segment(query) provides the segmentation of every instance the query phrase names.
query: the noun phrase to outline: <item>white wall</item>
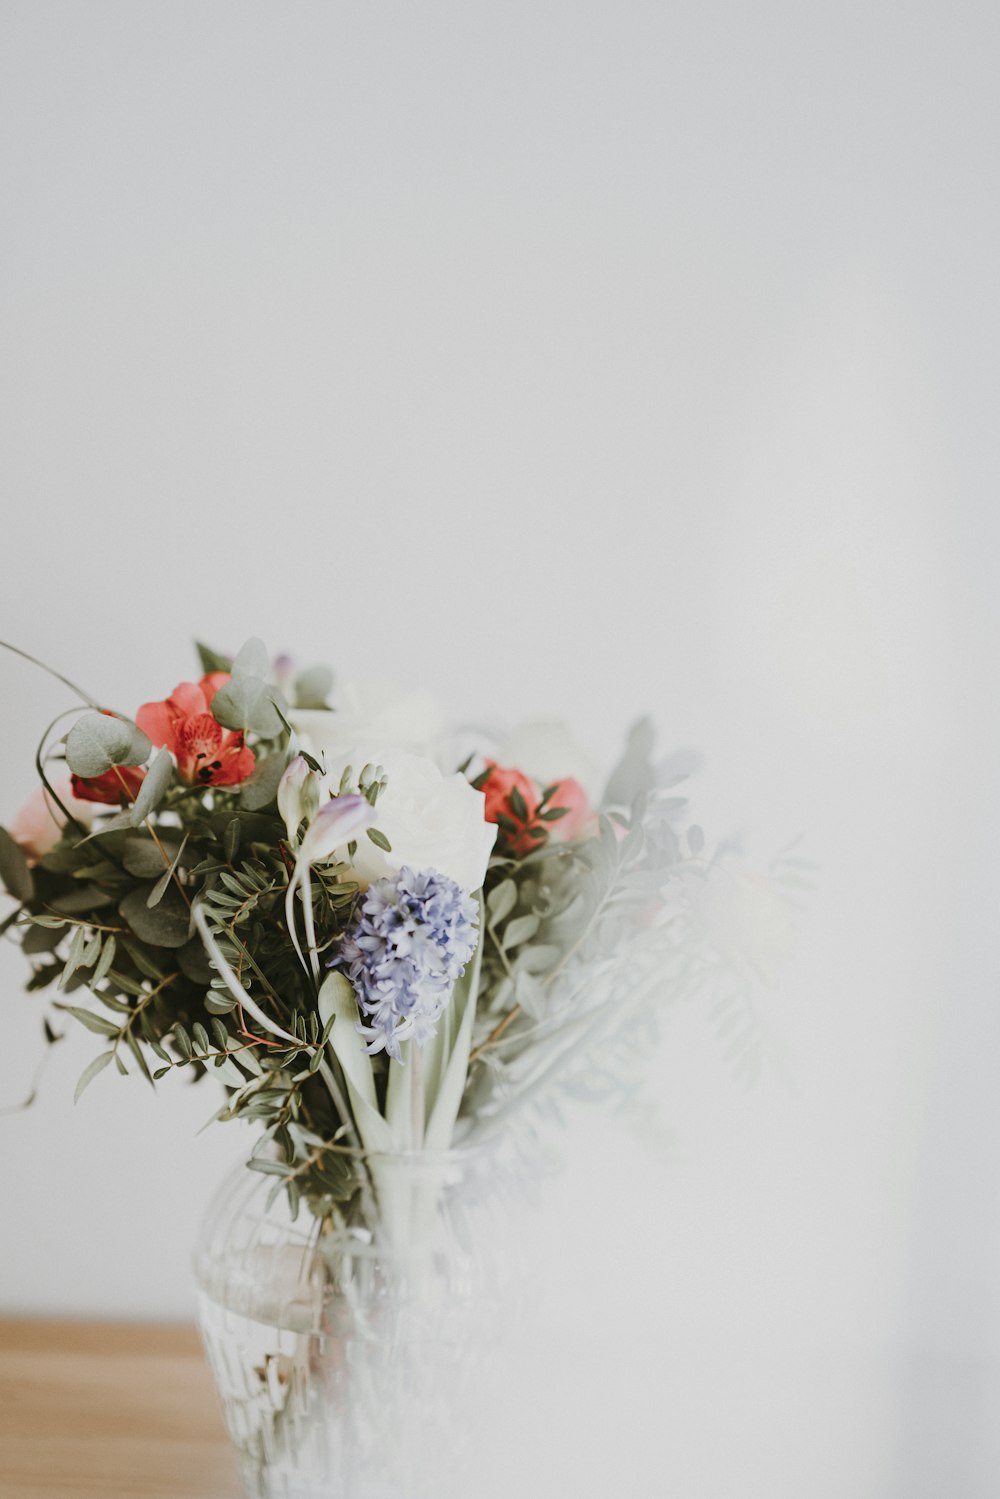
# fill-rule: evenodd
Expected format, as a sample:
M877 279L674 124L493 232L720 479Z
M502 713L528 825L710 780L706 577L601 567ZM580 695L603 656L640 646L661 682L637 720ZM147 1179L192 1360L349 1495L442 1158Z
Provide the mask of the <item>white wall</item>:
M602 755L637 709L653 709L668 741L709 751L694 794L710 829L742 828L762 856L802 830L822 872L791 966L765 1004L785 1065L753 1094L735 1088L702 1021L680 1019L655 1070L659 1117L683 1147L673 1156L643 1151L620 1126L584 1125L562 1185L548 1352L536 1367L550 1447L531 1446L527 1490L595 1495L628 1480L639 1495L986 1499L1000 1482L994 1407L1000 1370L996 948L995 472L997 22L993 6L717 4L60 4L7 0L1 14L3 633L126 711L190 673L192 635L233 647L250 633L352 675L424 682L468 716L564 714ZM5 1311L185 1317L192 1308L187 1256L199 1212L243 1136L197 1129L213 1109L207 1092L99 1080L75 1110L68 1101L92 1039L80 1033L56 1049L36 1108L0 1121L0 1305ZM3 657L2 816L31 789L34 741L69 698L54 683ZM18 953L2 950L2 1099L26 1090L40 1049L38 1001L21 995Z

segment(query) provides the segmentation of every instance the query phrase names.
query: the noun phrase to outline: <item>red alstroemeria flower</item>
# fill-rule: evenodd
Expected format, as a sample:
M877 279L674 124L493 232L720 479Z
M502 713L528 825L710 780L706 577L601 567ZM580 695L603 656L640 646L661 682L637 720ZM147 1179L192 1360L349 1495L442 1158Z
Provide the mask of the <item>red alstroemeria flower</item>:
M78 799L112 805L123 806L135 801L146 774L144 769L132 766L116 766L96 777L84 778L74 774L70 777L73 795Z
M254 753L245 745L243 732L225 730L210 712L212 697L230 677L224 673L210 673L197 684L188 682L180 683L165 701L143 704L136 716L136 723L156 747L166 746L175 756L181 778L187 785L218 786L239 784L248 778L255 768Z
M548 837L567 843L590 833L595 819L582 786L574 778L566 778L549 787L547 796L528 776L518 769L502 767L488 759L485 778L477 782L485 797L485 819L499 824L498 845L500 852L519 858L539 847Z

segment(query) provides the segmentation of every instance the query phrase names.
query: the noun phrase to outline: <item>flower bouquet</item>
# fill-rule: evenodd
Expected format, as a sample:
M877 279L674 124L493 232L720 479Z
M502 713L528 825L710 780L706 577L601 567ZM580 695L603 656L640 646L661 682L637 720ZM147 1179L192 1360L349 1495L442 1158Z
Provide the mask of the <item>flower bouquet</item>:
M218 1120L251 1120L257 1135L247 1165L216 1199L196 1256L205 1340L249 1495L396 1495L444 1492L434 1455L453 1446L454 1410L489 1339L488 1317L511 1266L491 1262L492 1222L512 1171L501 1162L531 1101L550 1105L568 1088L604 1095L631 1082L631 1041L652 1023L655 1000L695 991L718 960L718 944L699 912L699 890L712 863L675 787L684 767L654 761L651 726L639 723L604 787L562 729L534 725L504 747L486 733L448 731L427 698L392 700L345 688L334 695L325 669L298 674L252 640L231 660L199 646L202 676L126 717L78 691L84 705L51 725L38 750L39 792L0 837L0 877L16 904L3 923L31 963L30 989L53 992L52 1009L93 1031L101 1046L79 1079L77 1097L106 1069L138 1070L153 1084L179 1071L219 1084Z

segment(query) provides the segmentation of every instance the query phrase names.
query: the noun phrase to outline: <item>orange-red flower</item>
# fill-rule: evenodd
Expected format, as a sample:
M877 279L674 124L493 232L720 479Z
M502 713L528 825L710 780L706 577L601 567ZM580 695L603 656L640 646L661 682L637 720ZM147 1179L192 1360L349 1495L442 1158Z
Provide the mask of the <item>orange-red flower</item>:
M212 697L229 678L226 673L210 673L197 684L188 682L180 683L165 701L143 704L136 716L136 723L155 746L166 746L175 756L181 778L188 785L219 786L240 784L254 771L254 753L245 745L243 732L225 730L210 712Z
M551 837L560 841L571 841L588 833L594 818L582 786L574 778L566 778L545 789L547 794L519 769L500 766L489 759L484 777L476 782L485 795L485 820L499 824L498 845L500 851L516 857L522 857Z
M488 759L485 779L477 782L485 797L485 820L499 825L498 839L498 850L519 858L544 841L544 833L535 821L539 800L539 794L533 782L518 769L501 767L494 761ZM537 826L539 830L533 834L530 829Z
M146 774L144 769L131 766L115 766L98 776L85 778L74 774L70 777L73 795L78 799L113 805L123 806L135 801Z

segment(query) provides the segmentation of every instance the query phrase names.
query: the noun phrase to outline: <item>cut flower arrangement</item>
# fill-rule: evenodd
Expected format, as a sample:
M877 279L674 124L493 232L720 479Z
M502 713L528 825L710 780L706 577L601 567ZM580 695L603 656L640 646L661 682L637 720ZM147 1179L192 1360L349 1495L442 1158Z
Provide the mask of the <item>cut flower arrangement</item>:
M254 1265L260 1269L262 1244L298 1288L269 1292L274 1336L246 1353L255 1363L238 1390L221 1388L250 1494L318 1494L336 1480L350 1493L421 1493L413 1445L403 1445L396 1489L383 1441L378 1474L357 1407L335 1435L315 1429L334 1377L315 1349L337 1344L336 1390L367 1388L375 1376L356 1345L373 1337L370 1293L385 1296L389 1262L406 1262L407 1296L427 1289L443 1211L461 1153L504 1137L530 1101L551 1105L565 1088L606 1096L632 1083L636 1038L647 1034L660 1000L698 992L722 967L727 944L703 892L714 865L675 785L682 767L654 761L652 729L641 721L602 790L564 729L529 725L505 747L484 735L449 732L421 694L394 700L333 686L326 669L295 674L254 639L231 660L199 646L201 675L127 717L74 688L84 705L53 723L38 749L39 791L0 835L0 877L16 904L2 923L32 965L28 989L52 991L49 1040L65 1015L94 1032L100 1046L77 1084L78 1097L104 1069L138 1070L154 1085L173 1071L214 1078L225 1089L217 1118L252 1120L258 1133L248 1165L266 1196L253 1199L253 1222L284 1212L285 1238L254 1231ZM256 1328L270 1320L245 1286L235 1298L230 1289L212 1293L231 1323L237 1301ZM435 1163L430 1187L399 1178L404 1163ZM350 1334L330 1310L354 1295ZM247 1222L244 1185L230 1221ZM244 1232L240 1274L249 1273ZM234 1360L217 1349L216 1370Z

